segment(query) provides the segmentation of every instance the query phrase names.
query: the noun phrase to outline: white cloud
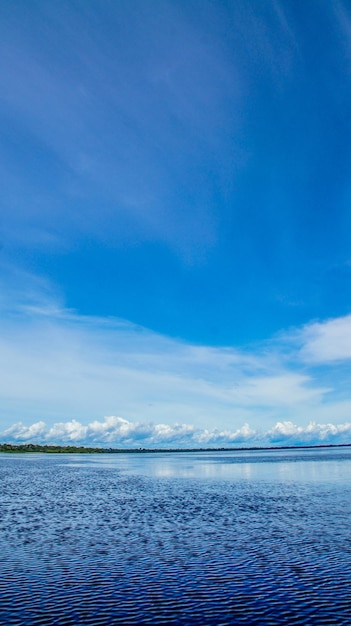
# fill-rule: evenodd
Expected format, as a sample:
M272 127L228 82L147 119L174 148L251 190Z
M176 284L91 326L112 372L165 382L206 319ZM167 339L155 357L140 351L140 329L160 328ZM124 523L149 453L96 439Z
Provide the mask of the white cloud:
M110 416L101 421L96 420L85 425L75 420L58 423L49 428L42 421L26 426L21 421L1 433L2 439L7 442L26 442L54 444L87 445L109 447L161 447L173 446L198 447L270 445L306 445L336 443L346 443L351 441L351 422L340 424L323 424L311 422L306 426L299 426L289 421L277 422L273 428L261 431L253 430L247 423L236 430L202 429L189 424L157 424L137 422L131 422L120 417Z
M301 338L303 342L301 353L301 357L308 362L320 364L351 359L351 315L329 320L324 322L318 322L307 325L303 330Z
M265 438L272 443L279 444L296 445L326 443L351 443L351 422L340 424L320 424L315 422L311 422L305 427L298 426L289 421L279 422L271 429L265 433Z
M43 421L39 421L29 426L25 426L22 422L15 424L9 428L4 432L4 436L9 438L9 440L19 440L21 441L32 440L36 441L45 438L47 432L46 425Z
M235 431L225 430L220 430L216 429L212 430L204 429L196 434L196 442L202 445L220 445L225 443L230 444L243 444L246 442L255 441L257 435L255 430L251 429L248 424L245 424Z
M146 442L151 445L161 445L176 442L190 443L197 440L198 432L194 426L185 424L158 424L135 422L131 422L120 417L110 416L101 421L95 420L85 426L75 420L57 423L50 428L41 422L26 427L21 421L5 431L1 435L11 441L25 441L31 438L34 441L62 443L96 443L113 445L122 444L137 445L141 442Z

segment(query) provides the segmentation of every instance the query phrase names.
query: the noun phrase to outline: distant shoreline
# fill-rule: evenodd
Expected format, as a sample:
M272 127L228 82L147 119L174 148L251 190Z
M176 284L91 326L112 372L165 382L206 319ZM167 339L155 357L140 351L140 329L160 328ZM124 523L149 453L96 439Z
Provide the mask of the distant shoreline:
M251 451L263 451L286 450L313 449L330 448L351 447L351 443L343 444L327 444L305 445L277 446L267 446L261 447L257 446L245 447L216 447L170 448L108 448L76 446L41 445L37 444L12 444L4 443L0 445L0 452L11 453L51 453L100 454L114 454L137 453L141 454L150 453L173 453L202 452L228 452Z

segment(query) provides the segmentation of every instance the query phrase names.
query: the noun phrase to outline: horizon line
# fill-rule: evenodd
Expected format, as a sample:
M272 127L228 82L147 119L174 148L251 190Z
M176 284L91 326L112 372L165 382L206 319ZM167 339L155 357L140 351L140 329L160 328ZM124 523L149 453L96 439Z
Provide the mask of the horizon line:
M67 453L79 451L89 453L160 453L165 452L169 453L182 452L209 452L264 451L299 449L311 449L330 448L351 447L351 441L350 443L330 444L323 444L272 446L228 447L211 447L183 448L179 447L171 448L105 448L101 447L65 445L24 443L20 444L0 443L0 452L31 452L62 453L62 449Z

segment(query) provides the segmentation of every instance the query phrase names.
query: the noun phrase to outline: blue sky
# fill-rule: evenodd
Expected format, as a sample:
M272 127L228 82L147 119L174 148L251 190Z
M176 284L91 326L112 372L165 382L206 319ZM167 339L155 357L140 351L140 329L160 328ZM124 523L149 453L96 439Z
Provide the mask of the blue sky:
M292 1L196 0L27 2L18 0L0 5L0 178L0 308L1 439L134 445L277 443L351 442L351 397L348 372L351 356L350 280L351 276L351 149L351 12L349 2Z

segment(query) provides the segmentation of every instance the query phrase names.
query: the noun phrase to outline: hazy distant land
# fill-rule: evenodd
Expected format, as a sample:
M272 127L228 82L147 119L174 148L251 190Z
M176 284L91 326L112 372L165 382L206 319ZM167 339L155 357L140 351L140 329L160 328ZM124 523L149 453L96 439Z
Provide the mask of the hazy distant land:
M107 448L95 447L73 446L47 445L34 444L30 443L26 444L16 444L0 443L0 452L11 453L83 453L87 454L96 453L102 454L119 453L150 453L193 452L245 451L264 450L308 449L313 448L351 447L351 443L343 444L327 444L305 445L277 446L265 446L261 447L257 446L245 447L220 447L176 448Z

